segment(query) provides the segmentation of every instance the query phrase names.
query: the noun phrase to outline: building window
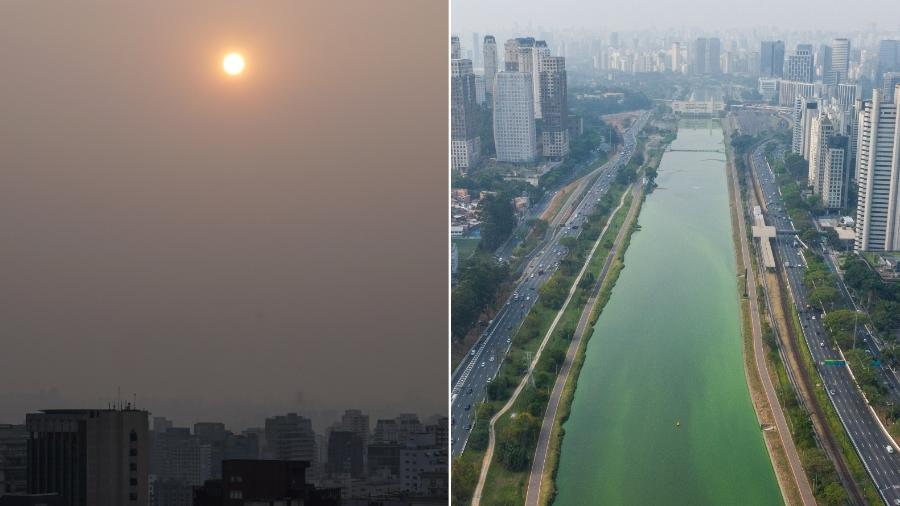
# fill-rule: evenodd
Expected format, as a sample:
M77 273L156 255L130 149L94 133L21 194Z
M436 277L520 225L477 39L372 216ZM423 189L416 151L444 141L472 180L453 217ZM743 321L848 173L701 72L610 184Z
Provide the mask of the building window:
M138 481L137 478L130 478L130 485L132 486L136 486L138 485Z
M129 467L130 469L130 471L135 472L137 471L137 464L135 463L130 463Z
M138 494L133 492L129 494L129 497L130 501L137 501L138 499Z
M129 450L129 454L132 458L133 457L137 456L137 450L136 448L132 448Z
M130 432L129 439L131 442L135 442L138 441L138 437L136 431L133 430Z

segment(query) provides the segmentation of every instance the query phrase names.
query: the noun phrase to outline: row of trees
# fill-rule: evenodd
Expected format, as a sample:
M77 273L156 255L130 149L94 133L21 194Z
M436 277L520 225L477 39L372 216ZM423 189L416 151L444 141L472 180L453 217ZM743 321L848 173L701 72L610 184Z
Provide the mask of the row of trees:
M477 321L486 306L493 301L499 288L508 276L507 265L496 262L490 254L476 253L466 262L458 273L457 283L452 292L451 303L451 334L456 339L462 339Z

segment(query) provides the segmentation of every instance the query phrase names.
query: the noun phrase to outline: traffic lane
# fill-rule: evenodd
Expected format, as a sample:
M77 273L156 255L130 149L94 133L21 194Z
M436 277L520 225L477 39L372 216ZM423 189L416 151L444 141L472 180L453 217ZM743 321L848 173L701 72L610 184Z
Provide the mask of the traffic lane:
M821 322L821 314L815 320L807 312L805 324L801 326L805 340L816 362L816 366L828 394L851 435L851 439L863 459L870 474L883 496L892 501L900 498L900 488L897 484L899 478L900 458L897 454L888 452L887 446L893 447L893 440L887 437L870 414L869 409L856 387L846 367L821 366L825 359L839 357L836 351L827 346L817 346L809 341L824 337L824 329ZM798 268L787 268L788 280L799 307L803 307L806 296ZM776 239L782 257L793 261L793 265L801 264L801 253L784 239ZM764 198L769 199L768 193Z

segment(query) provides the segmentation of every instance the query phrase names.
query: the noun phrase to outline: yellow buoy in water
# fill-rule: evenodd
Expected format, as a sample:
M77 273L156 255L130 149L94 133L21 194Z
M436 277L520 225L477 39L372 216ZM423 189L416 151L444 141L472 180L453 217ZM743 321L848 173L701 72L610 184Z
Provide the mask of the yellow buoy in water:
M675 425L676 427L680 427L680 421L678 420L676 420Z

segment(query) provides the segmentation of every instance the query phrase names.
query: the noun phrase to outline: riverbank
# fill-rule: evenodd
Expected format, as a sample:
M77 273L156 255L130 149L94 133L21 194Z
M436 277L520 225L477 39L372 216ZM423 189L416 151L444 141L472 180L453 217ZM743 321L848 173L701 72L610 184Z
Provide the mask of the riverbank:
M744 271L743 276L739 275L736 285L741 308L741 325L743 344L744 370L753 405L761 428L773 428L764 432L764 439L785 505L815 505L815 499L802 465L776 394L766 355L763 350L761 316L758 308L756 275L757 267L750 255L750 248L743 209L744 197L734 162L734 153L730 146L729 128L724 128L727 157L726 169L728 174L732 231L736 266Z

